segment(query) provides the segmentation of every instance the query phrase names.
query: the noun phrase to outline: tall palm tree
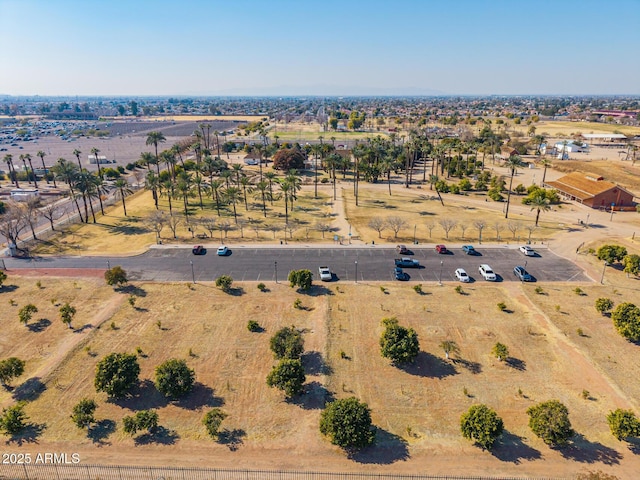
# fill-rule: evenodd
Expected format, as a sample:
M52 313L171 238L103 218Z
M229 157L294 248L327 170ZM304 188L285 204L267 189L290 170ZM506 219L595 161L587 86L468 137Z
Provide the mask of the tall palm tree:
M508 218L508 215L510 203L510 197L511 195L513 178L515 174L518 167L522 167L523 165L520 155L511 155L505 162L504 166L510 169L510 178L509 189L507 193L507 201L505 214L505 218Z
M531 200L529 204L532 210L537 209L536 217L535 226L538 226L539 217L541 211L545 211L545 212L550 210L549 199L545 195L543 191L534 196Z
M134 192L129 186L128 182L124 179L121 178L116 180L114 184L116 189L116 194L115 192L116 197L121 198L123 206L124 214L125 218L127 216L127 212L126 208L125 197L130 195Z
M27 153L24 157L28 161L31 172L33 176L34 184L34 185L37 190L38 186L37 181L37 177L33 168L32 163L32 159L31 155Z
M311 147L311 151L314 157L314 198L318 199L318 158L322 151L322 144L312 144ZM322 137L318 137L321 139L322 141Z
M151 146L149 145L154 145L155 149L155 153L157 172L158 176L160 174L159 167L158 148L158 144L166 141L165 136L161 132L153 131L148 133L146 141L146 145Z
M230 170L225 170L220 173L220 178L224 180L227 189L230 187L230 180L234 173Z
M61 178L63 182L67 183L70 191L70 195L76 206L81 223L86 221L83 218L81 210L77 200L77 196L73 186L75 181L75 178L78 172L77 168L75 165L63 158L59 158L56 164L51 169L55 177Z
M273 183L278 175L273 171L267 171L264 176L267 180L269 185L269 192L270 202L272 206L273 204Z
M202 174L197 170L192 180L193 183L196 187L197 192L199 199L199 205L202 210L203 208L203 202L202 193L207 189L207 185Z
M39 150L36 155L40 157L43 169L43 174L45 178L47 184L49 184L50 183L45 164L44 159L46 155L45 151ZM55 182L55 176L54 179L54 187L56 187Z
M288 213L289 209L288 208L289 196L291 192L292 188L291 184L285 179L279 181L279 186L282 192L285 205L285 224L288 224Z
M262 201L262 207L264 216L266 219L266 191L268 190L269 186L268 182L262 180L258 182L257 182L255 186L256 189L260 192L260 196Z
M288 172L285 178L286 181L290 184L291 188L289 194L289 200L291 205L291 209L293 210L294 202L297 198L296 192L300 191L302 187L302 180L295 169Z
M185 217L188 217L188 197L192 195L192 184L191 179L186 172L182 172L178 177L176 183L176 187L177 194L181 196L183 200L184 206L184 213Z
M82 196L82 199L84 204L85 218L85 222L88 223L88 207L90 207L93 220L93 223L96 223L96 219L91 198L94 194L95 190L94 176L86 170L84 170L76 175L74 181L74 186Z
M72 153L77 159L79 170L82 171L82 167L80 159L81 151L77 149L74 149ZM92 152L93 154L93 149Z
M147 170L150 170L150 165L155 162L153 161L155 160L152 153L150 152L142 152L140 156L140 160L147 168Z
M224 181L220 179L217 179L210 182L210 187L213 199L214 199L216 206L218 216L220 217L221 215L220 211L221 189L224 184Z
M551 166L552 166L552 164L551 160L545 157L539 160L539 163L543 166L544 170L543 171L543 175L541 185L544 185L546 177L547 168Z
M155 208L158 209L158 192L157 192L160 180L158 176L152 171L148 171L145 180L145 190L151 190L154 202Z
M238 186L240 185L240 176L243 175L244 177L244 173L242 172L243 168L243 165L237 163L232 165L232 172L235 174L236 180L235 182L237 187Z
M165 181L161 182L158 186L160 190L160 195L162 196L164 192L168 200L168 204L170 212L170 216L172 216L172 200L175 196L175 183L170 179L166 179ZM154 172L148 172L152 174Z
M234 216L235 223L237 224L237 218L236 203L241 200L242 195L240 189L237 187L229 187L225 190L224 195L227 201L232 204L233 208Z
M245 206L245 210L248 211L248 197L247 192L252 194L253 190L253 183L250 177L246 176L242 176L240 180L240 186L242 187Z
M166 165L169 172L171 176L171 178L175 180L176 173L175 170L175 164L178 162L172 150L166 150L160 153L160 160Z
M98 154L100 151L99 149L95 147L91 149L91 154L94 155L98 169L98 174L100 178L103 178L102 172L101 165ZM78 163L79 161L79 154L78 156Z
M17 174L13 165L13 161L12 160L13 156L10 154L6 154L3 159L5 163L7 163L9 170L9 175L10 179L12 178L16 186L16 188L20 188L18 183Z
M26 165L26 161L25 156L24 154L20 154L18 158L22 161L24 170L26 172L27 178L28 183L31 184L31 181L29 171Z

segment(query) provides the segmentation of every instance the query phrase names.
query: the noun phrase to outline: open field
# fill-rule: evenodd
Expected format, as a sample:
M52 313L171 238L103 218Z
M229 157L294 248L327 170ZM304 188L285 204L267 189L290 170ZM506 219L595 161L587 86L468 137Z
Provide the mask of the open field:
M531 124L536 127L536 133L544 135L547 137L558 137L594 133L609 133L618 132L628 136L640 135L640 127L593 122L555 121L542 121ZM531 125L522 124L520 125L513 125L510 127L526 134Z
M269 283L269 292L261 293L250 283L240 285L235 295L226 295L211 285L137 283L128 292L138 295L135 309L126 302L127 293L114 292L97 280L42 279L41 290L32 278L10 276L0 296L5 306L12 297L19 306L31 300L42 310L36 315L53 321L38 332L17 323L16 306L0 310L1 358L16 355L28 360L26 373L13 383L17 390L0 392L1 406L11 404L16 393L26 391L18 386L38 377L44 386L30 397L26 410L36 427L26 443L10 442L12 451L34 452L55 450L80 452L83 463L137 463L182 465L266 467L393 472L567 476L586 467L610 470L628 479L640 466L639 460L626 445L610 436L604 416L616 407L638 409L638 386L627 380L640 374L640 359L634 352L638 347L622 340L613 330L611 321L598 315L592 305L597 296L612 296L616 302L632 300L632 292L613 293L611 286L584 285L585 296L573 294L574 285L543 285L546 295L535 295L531 286L472 284L455 293L452 286L425 285L421 296L406 284L365 284L315 287L311 295L300 294L283 284ZM379 445L349 459L320 436L317 428L320 411L326 400L354 395L370 404ZM289 402L265 385L265 377L274 363L267 342L277 329L290 324L302 330L305 340L306 394ZM110 351L132 352L140 346L141 386L129 400L110 401L93 390L94 365ZM567 404L573 426L579 434L574 444L565 450L551 450L529 432L525 411L528 406L554 397ZM460 414L476 403L488 403L503 418L507 432L493 455L479 450L461 437L457 426ZM416 329L422 350L415 364L401 369L393 367L377 353L382 317L397 316L401 324ZM171 357L184 358L196 372L197 389L181 402L166 402L151 383L155 366ZM132 439L121 432L121 417L143 407L157 409L163 430L156 438ZM70 407L84 396L97 399L99 426L88 436L69 421ZM200 423L204 411L218 405L229 415L222 426L227 429L222 442L208 440ZM48 297L80 306L72 332L61 324ZM460 348L459 358L449 363L438 345L445 340L455 340ZM510 362L498 362L489 353L498 340L510 347ZM246 328L247 319L259 321L264 333L249 333ZM498 300L507 303L508 314L495 308ZM292 308L295 299L300 297L304 310ZM574 333L582 326L585 336Z

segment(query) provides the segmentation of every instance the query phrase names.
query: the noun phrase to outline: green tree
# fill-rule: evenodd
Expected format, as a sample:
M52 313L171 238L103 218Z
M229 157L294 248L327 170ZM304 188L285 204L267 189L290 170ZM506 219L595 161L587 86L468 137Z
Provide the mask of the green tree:
M302 152L298 149L294 148L288 149L279 149L273 157L273 168L276 170L281 170L288 171L293 169L300 170L304 169L304 162L305 158Z
M72 306L68 303L66 303L60 307L59 311L62 322L66 324L71 329L71 323L76 313L76 308Z
M634 413L630 410L616 409L615 411L611 411L607 416L607 420L612 434L616 439L621 440L627 438L640 436L640 422Z
M509 355L508 347L504 344L497 342L492 349L492 355L494 355L498 360L502 361L507 359Z
M471 406L469 410L461 416L460 423L463 436L468 439L473 440L484 450L486 449L490 450L503 432L504 428L502 419L498 416L496 412L485 405L481 404Z
M218 436L220 427L222 422L228 415L218 408L213 408L206 413L203 418L202 422L206 429L208 434L215 440Z
M233 278L227 275L221 275L220 277L216 278L215 285L226 293L230 291L233 282Z
M97 392L104 391L109 397L119 398L124 397L138 382L138 377L140 373L140 367L138 363L136 355L123 353L111 353L102 359L96 366L96 373L94 383Z
M94 415L97 405L95 401L91 399L84 398L77 404L73 408L71 418L75 425L79 428L85 428L89 429L92 423L95 423Z
M266 380L269 387L275 387L283 391L289 397L302 393L303 389L303 385L306 380L304 369L302 362L298 359L290 359L284 358L277 365L273 367Z
M570 438L575 435L568 417L568 410L566 406L557 400L552 400L540 403L526 409L529 416L529 426L534 434L541 438L547 444L553 446L561 446L567 443Z
M270 348L276 359L298 359L304 350L304 340L300 332L293 326L289 327L284 327L276 332L274 336L270 338Z
M302 291L310 290L312 283L312 278L313 276L310 270L306 269L302 269L300 270L291 270L288 276L288 280L292 288L296 286Z
M124 179L117 179L114 184L116 191L116 198L120 198L122 202L125 217L127 213L126 207L125 198L133 193L133 190L129 186L128 182Z
M523 166L521 158L517 155L512 155L505 161L504 166L510 169L510 179L509 188L507 192L507 201L505 213L505 218L509 218L508 217L510 202L510 198L512 190L512 186L513 178L518 168Z
M625 255L622 262L624 267L624 272L636 276L640 275L640 255L635 254Z
M18 433L26 427L27 416L24 412L24 403L20 403L7 408L3 408L2 415L0 418L0 429L9 435L14 435Z
M27 304L20 309L18 314L20 322L26 325L32 318L34 314L38 312L38 310L36 306L32 304Z
M536 218L535 225L538 226L539 218L541 211L547 212L552 208L549 206L550 200L543 195L545 194L538 194L533 196L528 204L531 206L531 210L536 210Z
M16 357L11 357L4 360L0 361L0 383L4 386L8 385L11 380L18 377L24 373L25 361L20 359Z
M152 131L147 134L146 144L147 146L154 145L155 149L155 162L158 176L160 174L159 167L158 144L166 141L165 135L160 132L156 131Z
M173 359L169 359L157 367L155 371L155 384L157 389L168 398L178 398L184 396L192 390L195 379L195 371L189 368L184 360Z
M107 270L106 269L104 276L107 284L111 286L115 286L117 287L128 282L127 275L126 271L120 266L115 266Z
M332 443L346 449L360 449L375 443L375 429L372 424L370 410L367 404L359 401L354 397L349 398L342 399L329 403L325 409L321 414L320 425L320 432L329 437Z
M625 247L617 245L602 245L597 251L596 255L598 259L603 260L610 264L622 261L625 256L627 255L627 251Z
M618 305L611 315L615 327L622 336L634 342L640 341L640 308L631 303L626 302Z
M402 364L414 361L419 352L419 343L417 333L411 328L407 328L399 325L396 317L382 319L382 323L385 329L380 338L381 353L383 357L388 358L395 364Z
M611 311L614 305L614 303L611 299L607 298L598 298L595 302L595 307L598 312L604 315L604 314Z
M157 428L159 419L157 412L150 410L143 410L138 412L133 416L125 416L123 419L124 432L131 435L135 435L138 431L142 431L146 430L151 433Z
M442 348L445 353L446 360L450 358L450 354L457 354L461 351L460 350L456 342L451 340L447 340L440 343L440 348Z

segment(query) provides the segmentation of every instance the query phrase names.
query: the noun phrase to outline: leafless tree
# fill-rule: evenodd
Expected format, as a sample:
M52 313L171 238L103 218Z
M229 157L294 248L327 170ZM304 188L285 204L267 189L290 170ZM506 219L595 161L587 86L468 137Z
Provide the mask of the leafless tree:
M377 217L373 217L369 222L368 224L369 228L370 228L378 232L379 238L382 238L381 233L387 226L386 222L384 219Z
M248 218L249 223L251 227L254 231L256 235L256 239L259 239L259 234L260 226L262 222L262 220L258 219Z
M494 228L496 232L496 240L499 241L501 240L500 233L505 229L504 224L500 223L501 222L497 222L494 224Z
M216 218L214 217L204 217L200 219L200 224L203 228L209 232L210 238L213 238L213 231L216 230L217 222Z
M479 243L483 242L482 241L482 232L486 225L486 224L484 220L478 220L474 222L474 226L478 231L479 239Z
M428 222L425 225L429 231L429 237L431 240L432 236L432 231L435 227L435 223L432 221Z
M529 232L528 239L529 243L531 240L531 236L534 230L535 231L538 227L534 224L529 224L525 226L525 229Z
M265 230L270 231L273 233L273 237L275 240L276 236L276 233L282 230L282 228L280 225L274 224L270 224L265 227Z
M465 233L465 232L468 227L468 225L464 223L460 223L459 226L462 232L462 238L464 241Z
M162 211L158 210L154 210L144 219L144 223L152 230L156 233L156 240L159 241L161 237L161 232L168 223L168 219L166 214ZM175 230L174 232L174 239L175 237Z
M54 201L46 204L41 208L41 212L44 217L50 222L51 230L55 232L54 222L60 218L65 214L66 210L63 206Z
M331 225L323 222L319 222L315 225L315 229L321 232L323 240L325 237L325 233L331 231Z
M450 238L449 237L449 232L455 228L458 224L455 220L448 218L444 218L439 221L440 226L442 227L445 232L446 239Z
M219 230L224 233L224 238L227 238L228 234L228 232L234 228L231 224L231 223L225 220L221 221L218 225Z
M386 223L389 228L391 228L394 233L394 238L397 238L399 231L403 228L407 226L407 222L402 218L398 216L390 216L386 218Z
M295 222L290 222L292 223L286 224L284 226L285 236L288 232L289 234L289 238L292 239L293 237L293 233L299 229L300 228L300 224Z
M6 237L8 243L16 245L20 234L27 226L26 218L24 212L24 206L10 200L6 205L4 214L0 215L0 234Z
M173 215L168 219L167 223L173 234L173 238L175 239L177 238L176 231L178 227L182 222L182 218L181 217L177 215Z
M507 225L508 229L512 232L513 236L513 239L516 239L517 232L521 229L522 225L518 222L513 222L509 221Z
M33 240L38 240L35 230L36 225L37 227L39 213L40 199L33 197L30 198L23 204L25 208L22 209L26 221L32 233Z
M241 238L244 238L244 228L247 226L248 222L246 219L241 218L237 220L237 226L240 230L241 236Z

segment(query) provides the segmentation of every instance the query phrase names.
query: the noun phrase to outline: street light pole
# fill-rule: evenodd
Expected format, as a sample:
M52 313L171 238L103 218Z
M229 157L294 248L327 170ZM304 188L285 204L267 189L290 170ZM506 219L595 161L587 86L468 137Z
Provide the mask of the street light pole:
M416 229L417 225L414 224L414 228L413 243L415 246L416 242Z
M110 270L110 260L107 260L107 269Z
M196 283L195 278L194 267L193 262L191 259L190 261L192 276L192 280L194 284Z
M589 225L589 220L590 214L587 214L586 222L586 226L588 229Z
M604 278L606 267L608 265L607 261L604 261L604 264L601 279L600 283L603 284Z
M358 274L358 270L357 272L358 266L358 262L359 261L355 260L355 282L357 285L358 277L357 279Z
M441 259L440 265L439 280L438 285L441 286L442 286L442 282L441 280L442 276L443 264L444 263Z
M277 261L274 261L275 277L275 281L276 285L278 283L277 272Z

